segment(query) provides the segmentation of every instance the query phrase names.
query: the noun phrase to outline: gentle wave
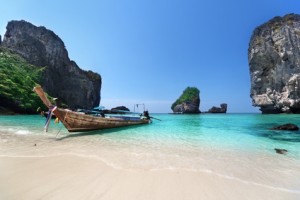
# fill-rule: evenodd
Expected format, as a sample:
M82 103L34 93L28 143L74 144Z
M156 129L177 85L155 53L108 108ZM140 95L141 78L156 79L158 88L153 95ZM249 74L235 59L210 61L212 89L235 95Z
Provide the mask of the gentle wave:
M25 135L32 134L30 133L32 132L27 129L23 129L18 127L10 128L12 127L8 127L4 128L6 127L1 127L0 130L0 132L6 133L10 133L20 135Z
M25 135L30 134L30 131L28 130L19 130L15 132L16 134L21 135Z

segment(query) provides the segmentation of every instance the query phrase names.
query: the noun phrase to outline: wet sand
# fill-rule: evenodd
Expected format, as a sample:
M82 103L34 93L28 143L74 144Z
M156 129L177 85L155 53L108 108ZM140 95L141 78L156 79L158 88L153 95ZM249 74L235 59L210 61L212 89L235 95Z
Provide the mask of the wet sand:
M116 169L97 159L83 157L72 155L65 155L38 157L33 157L3 156L0 156L0 199L7 199L5 200L18 199L30 200L39 199L75 199L130 200L156 200L191 200L195 199L218 200L216 199L224 200L228 199L233 200L237 199L262 200L268 199L277 200L296 200L300 199L300 195L299 191L293 191L256 184L229 178L225 178L213 173L187 171L178 169L172 170Z

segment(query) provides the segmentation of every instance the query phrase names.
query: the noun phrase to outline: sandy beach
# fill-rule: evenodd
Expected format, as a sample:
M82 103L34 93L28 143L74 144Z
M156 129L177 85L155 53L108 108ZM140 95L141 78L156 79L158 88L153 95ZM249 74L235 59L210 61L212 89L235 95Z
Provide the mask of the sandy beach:
M13 199L26 199L30 200L39 199L97 199L118 200L123 199L134 200L147 199L151 200L158 199L170 200L215 199L257 199L288 200L299 199L300 195L299 193L266 186L223 177L211 173L199 172L190 172L183 170L131 170L115 169L98 160L69 155L64 155L60 156L38 157L10 157L0 156L0 199L12 200Z
M99 200L201 200L300 200L300 180L299 143L273 140L263 137L243 133L248 130L254 131L251 125L244 127L234 127L228 133L223 128L210 130L216 124L206 121L196 129L199 118L190 117L186 124L183 117L168 115L160 115L164 119L164 123L157 123L152 126L145 126L129 129L110 130L99 132L69 134L59 126L54 123L48 133L42 133L44 120L39 117L29 116L3 117L0 126L0 200L44 200L53 199L74 200L78 199ZM277 154L273 148L283 147L288 149L288 153L284 155ZM231 123L243 116L226 116ZM224 121L223 115L213 120L217 122ZM213 116L203 116L200 121L209 120ZM257 116L244 116L243 123L249 119ZM293 135L288 139L297 139L298 135ZM191 125L190 120L194 120L195 124ZM60 130L60 136L55 137ZM274 133L278 140L278 133Z

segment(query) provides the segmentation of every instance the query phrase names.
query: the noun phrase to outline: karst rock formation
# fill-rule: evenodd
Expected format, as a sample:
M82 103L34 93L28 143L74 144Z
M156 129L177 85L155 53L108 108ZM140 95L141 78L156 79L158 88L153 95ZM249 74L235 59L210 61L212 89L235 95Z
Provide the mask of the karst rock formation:
M300 15L294 14L289 14L282 17L276 17L256 28L253 33L249 45L248 54L251 82L251 96L254 106L260 107L261 113L300 113Z
M31 64L38 66L43 70L41 84L45 91L50 95L61 99L68 104L69 108L91 108L99 105L100 101L101 79L100 75L91 71L85 71L79 68L77 64L68 57L68 53L63 42L54 32L43 27L38 27L28 22L22 20L20 21L10 21L7 25L5 34L1 46L11 50L11 51L20 55Z

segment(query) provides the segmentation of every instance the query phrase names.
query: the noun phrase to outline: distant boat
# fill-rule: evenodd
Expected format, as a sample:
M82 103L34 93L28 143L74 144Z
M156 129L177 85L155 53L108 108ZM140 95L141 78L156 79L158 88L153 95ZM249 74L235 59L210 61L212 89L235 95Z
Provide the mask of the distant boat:
M106 117L99 115L94 115L86 114L82 112L75 112L68 109L59 108L53 105L46 96L43 90L40 86L36 86L38 87L34 87L34 91L36 92L43 102L58 119L62 122L66 129L70 132L79 132L105 129L123 127L144 124L149 124L151 121L148 111L144 111L143 115L138 117L128 116L120 116Z

